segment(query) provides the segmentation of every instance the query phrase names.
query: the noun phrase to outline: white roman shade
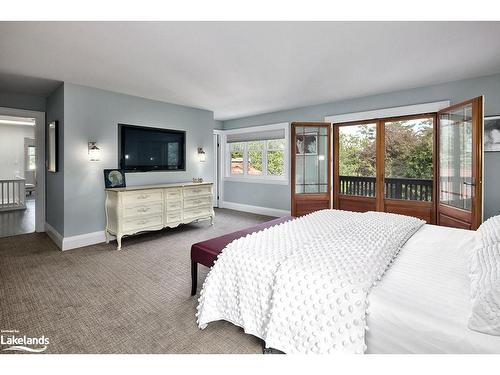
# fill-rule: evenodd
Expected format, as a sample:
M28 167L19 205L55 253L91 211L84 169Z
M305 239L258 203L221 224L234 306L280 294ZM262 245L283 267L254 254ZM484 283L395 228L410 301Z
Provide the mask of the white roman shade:
M251 141L269 140L276 139L285 139L285 128L281 129L277 129L261 131L243 132L241 133L227 134L226 142L229 143Z

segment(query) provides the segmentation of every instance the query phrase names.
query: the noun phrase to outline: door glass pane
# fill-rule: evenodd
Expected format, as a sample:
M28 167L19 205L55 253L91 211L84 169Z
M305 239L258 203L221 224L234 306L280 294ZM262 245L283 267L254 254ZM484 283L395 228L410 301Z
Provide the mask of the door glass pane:
M455 110L440 115L439 133L440 145L440 174L439 185L440 203L469 211L471 210L471 206L473 194L473 185L475 182L472 177L472 105Z
M230 175L242 175L244 171L243 168L243 164L244 148L245 144L242 142L235 143L230 143Z
M328 135L327 128L323 127L309 127L297 127L295 139L295 157L296 162L295 175L296 185L295 189L296 193L321 193L328 192Z
M248 143L248 175L262 175L263 167L263 155L264 143L261 141L253 141Z
M370 124L339 126L339 180L340 194L370 197L375 197L376 191L376 123Z
M392 199L427 201L432 201L433 171L433 117L416 119L385 122L385 198Z

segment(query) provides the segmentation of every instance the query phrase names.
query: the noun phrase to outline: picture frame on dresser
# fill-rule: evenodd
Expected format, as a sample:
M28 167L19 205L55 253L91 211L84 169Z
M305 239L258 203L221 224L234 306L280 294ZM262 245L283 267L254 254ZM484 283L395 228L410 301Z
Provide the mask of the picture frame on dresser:
M119 188L126 187L126 183L125 174L123 170L117 169L104 169L103 172L104 174L105 188Z

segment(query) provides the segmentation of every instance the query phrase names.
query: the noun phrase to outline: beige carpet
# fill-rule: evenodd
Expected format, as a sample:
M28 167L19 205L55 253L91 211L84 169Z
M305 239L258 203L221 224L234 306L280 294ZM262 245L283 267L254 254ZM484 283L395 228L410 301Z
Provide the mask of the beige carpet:
M210 227L207 221L123 239L123 251L115 251L116 242L61 252L45 234L31 234L0 238L0 330L15 330L30 337L47 336L50 341L47 352L52 353L261 353L260 341L255 337L244 334L243 330L227 322L213 322L204 331L197 328L195 317L197 297L190 297L190 244L250 226L271 218L263 216L221 209L216 212L215 226ZM199 290L207 273L206 267L200 266Z

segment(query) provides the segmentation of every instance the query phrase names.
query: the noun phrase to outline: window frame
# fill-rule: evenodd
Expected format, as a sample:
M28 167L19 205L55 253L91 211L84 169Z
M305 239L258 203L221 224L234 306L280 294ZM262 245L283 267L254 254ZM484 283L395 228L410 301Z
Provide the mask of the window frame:
M222 131L222 143L224 159L223 162L224 168L223 181L240 182L289 185L289 157L290 153L289 130L289 123L274 124L258 126L231 130ZM243 160L243 174L235 175L231 174L231 143L227 143L227 134L238 134L271 130L284 130L283 169L283 176L278 176L268 175L268 151L278 151L277 149L268 149L268 139L256 140L263 142L262 171L262 175L248 175L248 143L253 141L241 141L244 145Z

